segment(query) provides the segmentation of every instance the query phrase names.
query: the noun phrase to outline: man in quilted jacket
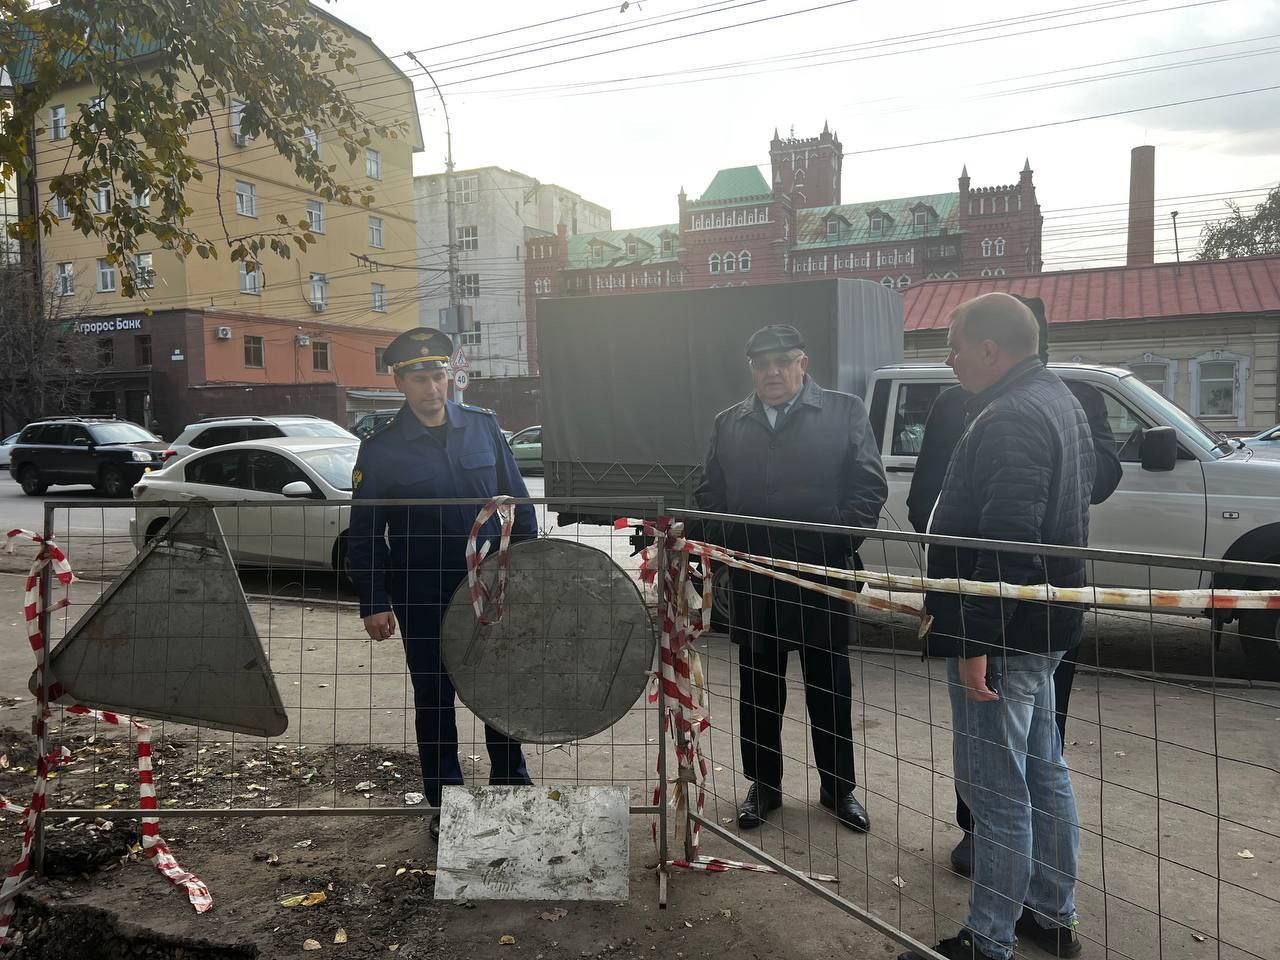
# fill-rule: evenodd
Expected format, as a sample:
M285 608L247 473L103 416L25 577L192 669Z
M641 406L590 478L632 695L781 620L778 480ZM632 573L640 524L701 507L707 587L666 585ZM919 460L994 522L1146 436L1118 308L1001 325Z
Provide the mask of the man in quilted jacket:
M953 758L957 787L974 815L973 883L965 928L936 947L949 960L1010 960L1017 937L1030 940L1060 958L1079 955L1074 898L1079 831L1076 806L1055 718L1053 675L1065 652L1078 644L1084 626L1082 609L1030 600L930 592L925 605L934 618L928 654L946 659L953 728ZM1085 411L1060 379L1039 361L1037 319L1013 296L994 292L960 304L950 316L948 363L971 398L965 411L968 425L951 458L930 527L930 533L975 539L1072 546L1087 546L1088 512L1096 469L1092 437ZM1084 586L1085 561L1035 553L932 546L928 555L927 576L1032 585Z

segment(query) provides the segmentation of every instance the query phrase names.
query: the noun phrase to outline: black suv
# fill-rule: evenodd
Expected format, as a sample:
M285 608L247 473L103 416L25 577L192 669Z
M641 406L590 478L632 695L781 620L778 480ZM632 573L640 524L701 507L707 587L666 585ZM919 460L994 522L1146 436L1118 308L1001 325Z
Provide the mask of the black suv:
M82 417L65 417L31 423L22 431L12 449L8 471L27 495L40 496L53 484L91 484L109 498L125 496L148 468L160 468L164 442L136 424L119 420Z

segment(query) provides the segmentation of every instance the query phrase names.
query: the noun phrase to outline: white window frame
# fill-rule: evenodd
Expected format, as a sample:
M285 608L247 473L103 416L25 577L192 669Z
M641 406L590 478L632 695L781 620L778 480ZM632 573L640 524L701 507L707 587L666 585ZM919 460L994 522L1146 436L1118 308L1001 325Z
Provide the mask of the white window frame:
M98 293L115 292L118 288L116 267L105 258L97 258L97 280L96 289Z
M983 268L980 273L981 278L987 278L991 276L991 270L988 268Z
M150 252L141 252L136 254L134 259L135 279L136 286L141 289L150 289L154 287L155 283L154 254Z
M66 139L69 135L66 113L66 105L55 105L50 108L50 141L56 141Z
M100 214L106 214L110 212L113 201L113 186L110 181L101 181L95 188L93 199L93 204L95 211Z
M990 238L984 238L981 242L981 256L986 257L991 257L993 245Z
M324 202L319 200L306 200L306 216L309 230L313 233L325 234L325 227L326 215Z
M638 257L638 243L634 240L630 240L626 242L626 255L629 257Z
M328 279L326 274L322 273L312 272L310 276L311 304L315 306L328 307Z
M478 226L468 225L470 226L459 226L455 228L455 241L458 250L462 252L471 252L478 251Z
M334 360L332 344L329 340L312 340L311 344L312 360L312 372L332 372L334 368ZM320 366L317 361L323 355L324 366Z
M239 285L240 293L257 296L261 295L263 284L262 272L259 264L241 260L238 265L240 281Z
M721 259L719 255L713 253L708 258L708 273L714 275L720 273L721 265Z
M455 182L455 190L456 202L466 204L476 202L479 189L478 180L478 175L470 175L457 178Z
M385 238L384 233L384 218L370 215L368 222L368 234L369 246L375 248L380 249L384 247Z
M459 274L459 290L461 298L470 299L476 299L480 297L480 275L477 273L468 273L466 274Z
M135 188L132 192L130 201L132 208L137 209L148 208L151 204L151 197L149 188L144 188L140 191Z
M1137 375L1135 367L1143 365L1165 366L1164 387L1161 394L1169 399L1175 399L1178 371L1178 361L1148 352L1138 357L1125 361L1125 366Z
M661 251L663 256L670 256L673 252L673 241L671 237L663 237L661 243Z
M57 269L58 292L60 296L69 296L75 294L75 266L73 261L58 262Z
M914 212L914 226L917 228L926 228L927 230L929 217L928 212L924 210L919 210Z
M381 156L380 151L374 148L367 147L365 151L366 167L366 175L369 179L378 180L382 180L381 165Z
M896 280L891 276L886 276L881 279L880 284L890 289L896 289Z
M839 235L839 221L833 218L826 220L826 237L829 239L836 239Z
M236 213L242 216L257 218L256 205L256 184L250 181L236 180L234 186L236 202Z
M897 289L905 289L910 285L911 281L909 275L901 275L897 281Z
M460 334L460 345L465 346L480 346L482 343L482 333L479 321L475 321L475 327L473 330L465 331Z
M1006 270L1002 267L996 267L991 272L992 277L1002 277L1006 275Z
M1239 427L1245 426L1247 418L1247 407L1246 400L1250 361L1248 356L1224 350L1213 350L1198 355L1190 360L1191 411L1196 418L1222 422L1233 419ZM1201 414L1201 379L1200 374L1202 363L1232 362L1236 363L1235 386L1235 412L1226 416Z
M1003 237L999 237L995 239L994 250L995 256L1002 257L1005 255L1006 243Z
M55 196L53 199L53 205L55 214L60 220L65 219L69 219L71 215L68 202L66 198L61 196Z
M736 272L736 255L732 252L726 252L722 258L722 264L721 268L723 273L732 273Z
M313 158L319 159L321 155L321 141L319 132L314 128L304 125L302 138Z
M884 217L880 215L876 215L869 218L869 229L871 234L883 234L884 230Z
M371 282L371 308L373 312L387 313L386 285L381 283Z
M743 250L738 255L738 273L750 272L752 260L752 256L750 250Z
M242 133L241 127L243 115L246 105L243 101L232 100L229 113L229 129L233 138L239 141L250 141L252 138Z

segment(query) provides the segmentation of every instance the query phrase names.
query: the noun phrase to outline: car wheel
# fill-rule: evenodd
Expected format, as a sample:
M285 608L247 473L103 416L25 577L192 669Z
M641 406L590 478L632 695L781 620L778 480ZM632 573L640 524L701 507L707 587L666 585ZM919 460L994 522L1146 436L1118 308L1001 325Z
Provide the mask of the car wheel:
M21 468L18 478L24 493L29 496L41 496L47 491L49 484L41 479L37 467L29 464Z
M1250 673L1255 679L1270 680L1280 680L1280 611L1262 610L1241 611L1240 617L1239 634L1243 651L1248 661Z
M102 469L98 485L99 490L106 496L110 498L119 498L127 495L131 487L121 467L108 465Z
M157 538L169 522L170 517L163 517L152 521L146 530L144 537L144 542L148 543Z

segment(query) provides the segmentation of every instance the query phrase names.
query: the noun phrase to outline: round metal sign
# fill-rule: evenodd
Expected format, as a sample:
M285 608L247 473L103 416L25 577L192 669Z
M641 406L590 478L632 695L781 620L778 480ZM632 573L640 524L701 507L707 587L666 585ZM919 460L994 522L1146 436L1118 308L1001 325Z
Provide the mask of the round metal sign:
M454 372L454 383L456 388L461 391L467 388L469 381L469 376L465 369L459 369Z
M640 591L631 577L604 552L570 540L540 539L513 544L509 549L505 612L500 622L486 627L477 622L466 580L457 588L440 626L443 661L462 702L487 723L520 742L557 744L593 736L621 719L643 693L655 648L653 626ZM480 577L493 589L497 572L497 557L491 554L481 566Z

